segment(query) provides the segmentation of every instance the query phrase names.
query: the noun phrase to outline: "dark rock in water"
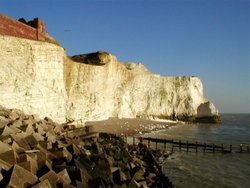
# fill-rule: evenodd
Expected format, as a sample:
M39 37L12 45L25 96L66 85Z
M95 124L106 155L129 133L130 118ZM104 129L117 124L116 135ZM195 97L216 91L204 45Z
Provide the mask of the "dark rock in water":
M209 123L220 124L221 122L222 121L220 116L212 116L210 117L196 117L195 122L200 123Z
M70 57L72 60L78 62L87 64L96 65L104 65L112 61L112 58L110 54L106 52L103 51L99 51L97 52L85 54L77 55Z

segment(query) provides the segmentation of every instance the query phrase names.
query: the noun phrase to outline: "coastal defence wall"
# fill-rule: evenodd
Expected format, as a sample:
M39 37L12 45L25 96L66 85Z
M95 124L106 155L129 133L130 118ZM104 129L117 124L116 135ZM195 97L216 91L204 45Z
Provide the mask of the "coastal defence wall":
M17 21L9 17L2 14L0 14L0 34L3 35L7 35L22 38L30 39L32 40L45 41L46 30L45 23L42 22L39 18L35 18L32 22L32 23L34 27L31 26L26 24L19 21Z

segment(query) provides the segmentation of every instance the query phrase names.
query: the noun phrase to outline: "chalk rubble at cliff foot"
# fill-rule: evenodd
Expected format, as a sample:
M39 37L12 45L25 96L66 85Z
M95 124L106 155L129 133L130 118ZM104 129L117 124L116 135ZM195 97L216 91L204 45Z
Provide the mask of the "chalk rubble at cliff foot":
M98 52L87 54L74 56L70 58L67 57L64 49L60 46L54 44L7 36L0 35L0 105L10 108L17 108L31 114L37 114L42 118L48 116L60 123L70 120L74 120L80 124L84 124L85 121L102 120L112 117L138 118L140 117L154 120L163 119L175 119L191 121L197 117L197 110L199 106L207 101L203 95L203 88L201 80L197 77L164 77L159 75L153 74L145 68L143 64L130 62L124 63L120 63L116 57L106 52ZM219 115L213 111L209 114L201 113L207 118Z

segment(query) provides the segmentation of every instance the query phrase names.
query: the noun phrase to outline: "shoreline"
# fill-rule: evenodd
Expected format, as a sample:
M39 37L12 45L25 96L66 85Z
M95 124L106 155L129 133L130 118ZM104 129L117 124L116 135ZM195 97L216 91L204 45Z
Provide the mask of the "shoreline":
M102 132L121 135L122 136L126 135L127 136L131 136L139 134L148 133L146 132L156 131L164 129L168 129L169 127L176 126L184 123L180 121L174 121L170 120L164 121L158 121L145 119L137 118L120 118L122 119L116 118L110 118L106 120L96 121L89 121L85 122L85 127L90 127L92 133L93 132Z

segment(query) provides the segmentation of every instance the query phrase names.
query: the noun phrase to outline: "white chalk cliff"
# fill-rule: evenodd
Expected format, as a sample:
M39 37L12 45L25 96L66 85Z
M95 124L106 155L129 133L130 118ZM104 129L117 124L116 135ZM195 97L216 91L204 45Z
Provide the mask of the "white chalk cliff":
M102 120L111 117L142 117L152 119L166 119L175 117L181 119L197 117L197 110L200 105L207 102L203 95L203 88L201 80L197 77L164 77L153 74L149 71L140 63L121 63L117 61L116 57L108 54L110 61L100 66L96 65L75 62L68 58L63 48L53 44L0 35L0 105L10 108L18 108L28 113L38 114L42 117L48 116L59 122L63 122L67 120L74 120L80 123L91 120ZM214 109L212 112L208 110L209 116L218 116L218 110Z

